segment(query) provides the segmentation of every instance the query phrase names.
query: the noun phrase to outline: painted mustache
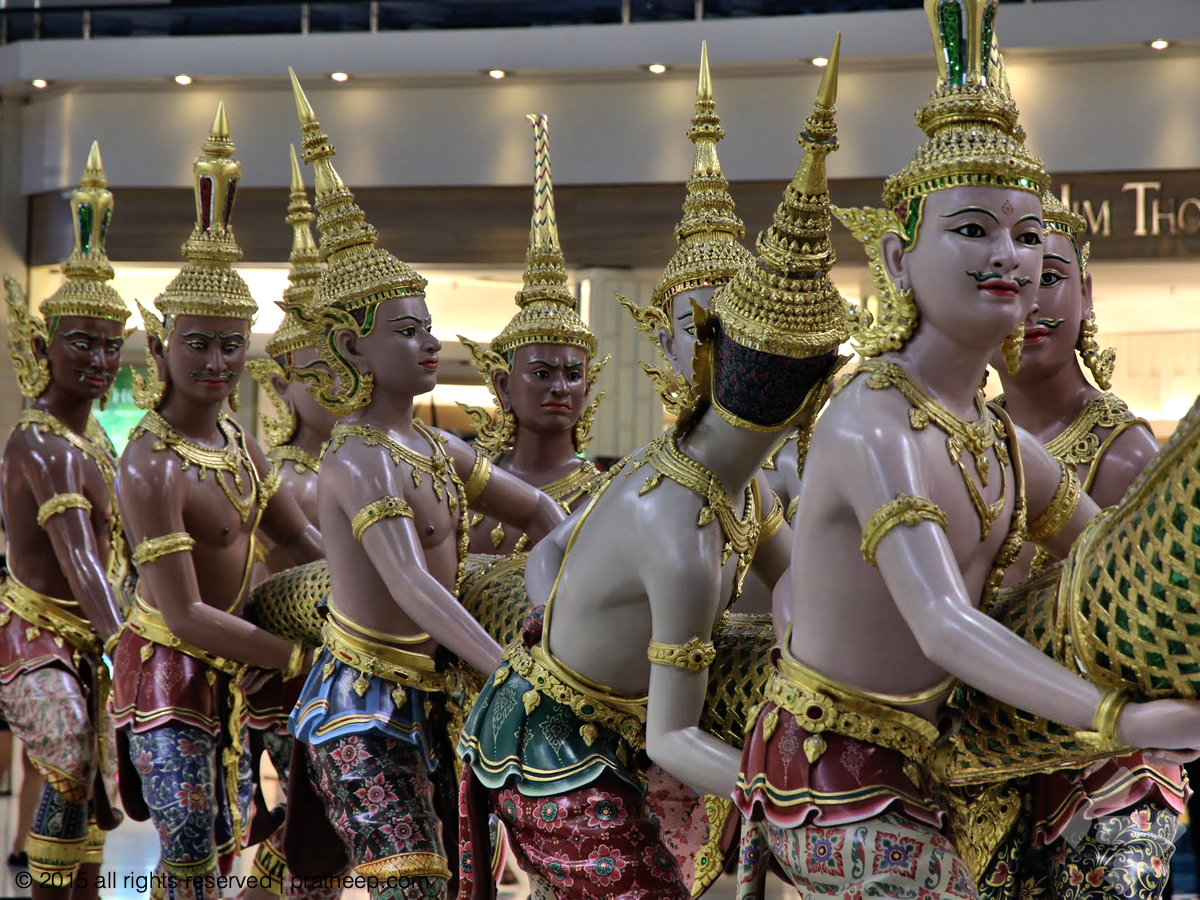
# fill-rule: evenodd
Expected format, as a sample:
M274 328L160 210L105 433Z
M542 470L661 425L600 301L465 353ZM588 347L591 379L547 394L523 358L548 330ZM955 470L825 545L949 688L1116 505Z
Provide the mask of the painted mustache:
M104 369L88 366L86 367L74 367L74 372L78 381L83 382L90 378L100 378L104 379L105 383L112 383L115 379L115 375Z
M1056 319L1046 318L1042 318L1033 323L1037 326L1043 327L1049 330L1056 329L1064 323L1065 319L1061 318Z
M189 375L195 380L215 380L228 381L235 379L235 373L231 371L216 373L201 371L189 370Z
M967 270L967 274L971 277L978 283L983 283L994 280L1004 280L1003 276L997 272L983 272ZM1014 275L1012 280L1019 286L1026 286L1032 282L1032 278L1016 275Z

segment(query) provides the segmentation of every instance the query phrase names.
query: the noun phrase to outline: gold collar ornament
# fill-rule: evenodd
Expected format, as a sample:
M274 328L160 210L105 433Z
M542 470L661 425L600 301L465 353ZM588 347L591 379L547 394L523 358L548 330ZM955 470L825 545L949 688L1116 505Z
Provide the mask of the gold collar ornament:
M473 422L478 434L476 444L485 454L499 454L513 441L518 425L514 416L504 409L492 381L496 373L511 374L514 350L524 346L542 344L579 347L584 349L589 364L595 359L598 347L597 337L577 313L575 298L567 288L567 275L557 229L550 157L548 117L543 114L526 115L533 129L534 145L534 179L533 208L522 289L515 295L519 310L491 343L490 351L461 335L456 336L470 351L476 368L492 395L497 412L494 416L482 408L459 404ZM573 435L576 452L582 453L590 441L590 429L603 392L590 401L576 424ZM586 382L589 393L607 361L608 357L587 367Z
M691 174L688 180L682 218L675 228L677 248L651 295L649 304L643 308L617 293L618 300L634 317L635 325L654 345L666 361L658 337L660 331L672 332L672 303L677 294L705 287L720 287L754 258L741 242L745 235L744 223L734 212L734 203L718 157L716 145L724 136L713 98L706 42L702 42L695 111L687 135L696 148ZM643 363L642 367L654 385L668 411L676 415L696 401L695 389L671 370Z
M1041 160L1028 151L994 33L999 0L925 0L924 6L933 41L939 76L931 98L916 112L915 121L928 137L907 165L884 182L883 208L835 208L835 214L865 247L878 293L878 314L872 314L864 304L847 310L850 327L859 354L870 357L901 348L916 328L919 316L910 292L900 292L891 281L881 258L878 241L887 233L899 234L911 248L917 239L925 197L937 190L973 185L1022 190L1041 196L1050 180Z
M157 337L165 347L175 318L181 315L207 316L254 321L258 308L245 281L231 265L244 255L235 239L231 219L234 201L240 178L240 163L231 157L235 148L230 136L227 115L222 101L218 106L207 138L193 164L196 221L192 233L180 248L186 263L153 303L164 319L138 304L147 332L147 371L145 375L135 371L133 377L133 397L138 406L145 409L157 409L167 386L158 376L155 361L150 351L150 337ZM237 410L236 391L230 398L231 407Z
M335 149L329 142L293 70L289 71L303 139L303 160L315 169L315 202L321 254L327 265L313 289L312 302L307 305L287 301L285 309L294 313L308 330L316 350L329 369L315 367L292 373L306 381L309 391L328 410L341 416L368 405L373 388L373 376L359 371L336 347L335 334L346 330L362 338L373 330L376 307L388 299L424 295L427 281L395 256L376 246L378 236L332 164ZM354 316L361 310L362 322Z
M294 413L270 383L273 374L290 381L294 353L298 350L314 346L313 337L304 324L291 309L293 305L306 305L311 303L313 291L322 274L320 254L311 229L314 216L309 202L294 145L290 147L291 185L287 221L293 230L293 243L289 258L289 283L283 294L284 302L279 304L285 311L284 318L266 345L267 358L247 362L246 369L263 390L274 409L275 415L259 414L268 446L274 448L287 444L294 434L297 424Z
M29 399L37 399L50 384L49 362L35 350L35 338L48 346L60 317L75 316L125 322L130 314L126 303L109 283L114 278L114 270L106 255L106 241L113 208L113 195L109 192L98 143L93 141L78 187L72 192L70 201L74 234L74 250L62 265L65 281L41 306L41 315L31 312L25 292L13 278L5 277L8 312L9 351L20 392ZM101 409L107 404L107 393L101 400Z

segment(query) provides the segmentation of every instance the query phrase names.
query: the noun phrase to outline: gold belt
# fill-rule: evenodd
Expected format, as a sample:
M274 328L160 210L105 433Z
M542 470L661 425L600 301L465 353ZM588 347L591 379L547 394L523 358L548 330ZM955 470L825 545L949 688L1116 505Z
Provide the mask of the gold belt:
M934 724L921 716L872 699L868 693L825 677L790 657L785 648L769 676L764 692L765 699L792 714L801 728L810 733L803 746L810 763L816 761L828 747L820 734L829 731L900 753L906 760L903 771L915 785L920 786L920 773L928 764L941 731ZM764 739L769 740L778 722L778 709L766 714L763 726ZM938 685L935 691L923 692L931 700L945 687Z
M71 645L74 651L74 663L79 665L79 653L88 653L98 658L102 652L102 644L89 622L67 611L66 605L77 605L70 601L63 601L37 592L23 584L10 573L5 584L2 599L7 609L29 623L26 636L31 640L36 639L38 628L53 633L59 646L65 642Z
M397 707L403 706L407 688L436 693L444 691L447 683L443 674L437 670L434 660L429 656L401 649L393 644L369 637L353 629L353 624L331 610L322 630L325 649L337 660L357 670L360 674L352 686L360 697L366 693L371 677L379 677L397 686L392 691L392 699ZM322 674L324 681L333 675L334 660L325 663Z
M142 662L147 662L153 653L153 645L160 645L182 652L199 660L211 668L234 677L239 676L246 669L245 665L208 652L182 639L170 631L160 611L147 605L139 595L131 607L126 624L129 630L151 643L147 647L143 647L141 654Z
M616 732L633 750L644 750L646 709L640 701L621 703L622 698L610 696L603 697L579 684L571 684L554 672L536 647L532 655L519 638L506 649L504 656L514 671L533 686L533 690L525 694L524 701L527 714L537 707L541 695L566 706L586 724L579 731L589 747L597 735L597 724ZM495 683L498 687L503 681L507 670L498 670Z

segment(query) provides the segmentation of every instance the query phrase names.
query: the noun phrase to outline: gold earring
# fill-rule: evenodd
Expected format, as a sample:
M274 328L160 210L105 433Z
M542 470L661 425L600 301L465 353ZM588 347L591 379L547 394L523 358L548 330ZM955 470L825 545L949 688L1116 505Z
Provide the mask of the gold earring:
M240 385L236 385L229 397L228 400L231 410L236 413L240 410Z
M1019 370L1025 332L1025 324L1023 320L1016 328L1005 336L1001 346L1001 350L1007 371L1011 375L1017 374Z
M1102 390L1108 390L1111 386L1111 379L1115 366L1116 353L1114 348L1107 348L1101 351L1096 337L1098 330L1094 310L1082 322L1076 349L1083 363L1092 373L1098 387Z
M99 410L104 411L107 407L110 399L112 388L111 388L103 394L99 400Z

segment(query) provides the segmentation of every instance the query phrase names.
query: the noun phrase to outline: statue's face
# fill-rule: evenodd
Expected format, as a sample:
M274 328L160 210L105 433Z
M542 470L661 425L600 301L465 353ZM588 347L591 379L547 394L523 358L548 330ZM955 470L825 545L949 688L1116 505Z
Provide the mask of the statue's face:
M242 373L249 344L250 320L213 316L181 315L174 318L164 354L167 378L171 391L177 392L189 401L198 405L218 404L227 399L236 387Z
M328 437L338 417L324 408L307 389L303 381L290 377L286 382L281 379L273 383L276 389L291 408L299 421L324 438ZM328 368L313 347L306 347L292 352L292 365L298 369L313 367Z
M356 341L356 364L361 364L361 370L374 376L374 392L398 396L414 397L432 391L437 381L438 356L442 345L432 332L433 323L423 295L384 300L376 309L373 329L368 335Z
M717 288L709 286L681 292L672 299L671 306L672 327L670 333L662 330L659 335L660 345L677 374L684 378L689 385L694 383L692 362L696 339L692 308L691 304L693 300L703 309L709 309Z
M107 319L78 316L63 316L58 321L56 331L48 346L42 350L48 359L53 386L64 394L81 399L95 400L106 394L113 384L120 366L120 357L124 339L124 329L121 323Z
M1057 232L1047 232L1043 252L1043 266L1035 304L1026 318L1025 342L1022 351L1020 368L1013 380L1030 383L1041 381L1067 365L1075 364L1075 349L1083 319L1090 305L1090 287L1082 278L1074 246L1068 237ZM993 363L1000 372L1005 372L998 353Z
M514 413L520 428L541 434L561 433L574 427L584 411L588 394L586 372L587 360L586 351L578 347L547 344L537 344L517 348L513 355L512 374L496 373L492 379L504 410Z
M903 251L900 239L885 238L884 255L891 274L901 287L910 287L921 316L920 328L931 327L960 346L989 353L1027 316L1036 299L1041 271L1044 238L1040 197L1030 192L990 187L966 186L935 191L926 197L915 247Z

